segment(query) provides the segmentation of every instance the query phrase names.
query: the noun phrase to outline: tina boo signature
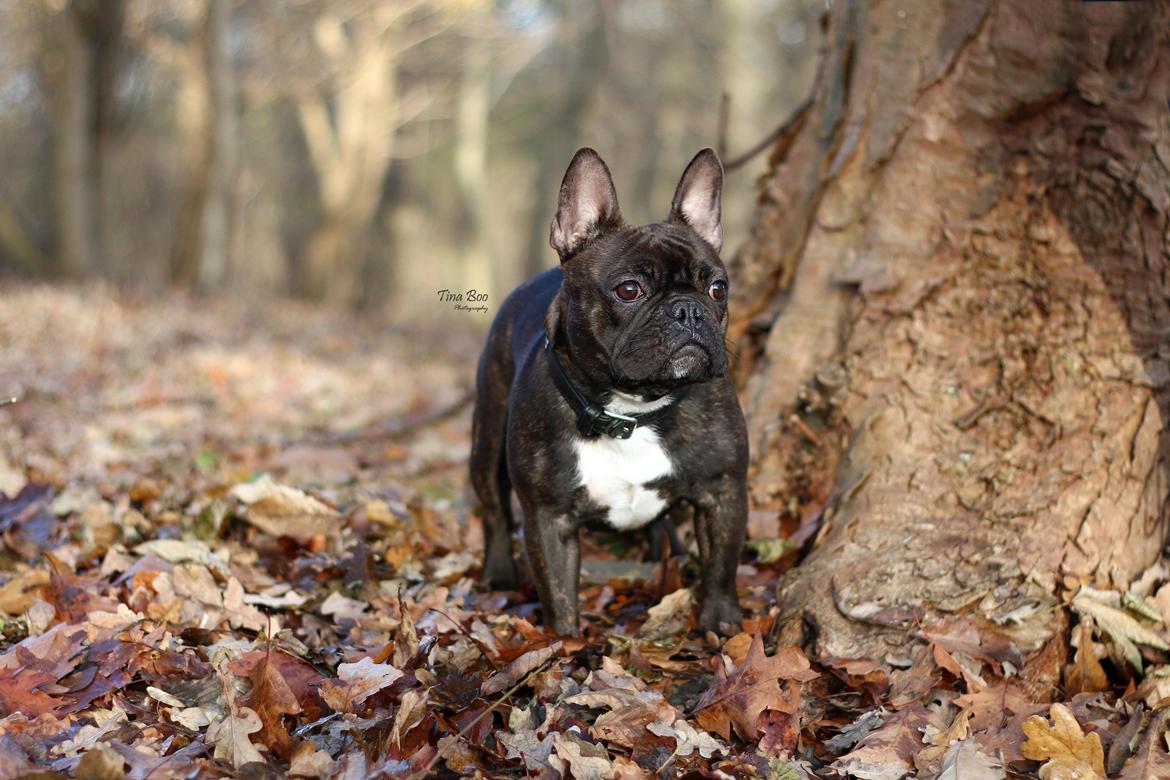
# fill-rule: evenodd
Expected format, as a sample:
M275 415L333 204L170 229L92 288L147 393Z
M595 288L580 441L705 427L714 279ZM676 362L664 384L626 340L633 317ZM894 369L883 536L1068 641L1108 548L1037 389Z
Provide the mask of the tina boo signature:
M455 292L448 289L441 289L436 293L440 303L451 303L456 311L487 313L488 309L486 304L489 298L488 293L470 289L464 292Z

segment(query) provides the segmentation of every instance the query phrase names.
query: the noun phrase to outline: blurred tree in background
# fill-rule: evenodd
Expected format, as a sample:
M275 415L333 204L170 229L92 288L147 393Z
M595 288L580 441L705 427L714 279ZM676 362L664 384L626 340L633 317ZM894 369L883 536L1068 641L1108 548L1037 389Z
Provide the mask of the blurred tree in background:
M100 280L147 293L169 287L252 296L292 295L342 306L409 311L442 288L487 290L495 303L516 281L553 263L546 235L559 179L575 147L595 145L611 164L630 219L649 220L663 217L680 168L698 147L719 144L731 157L751 147L783 121L810 90L821 0L644 0L400 0L377 2L354 0L0 0L0 276ZM746 235L761 158L730 173L725 208L729 247Z

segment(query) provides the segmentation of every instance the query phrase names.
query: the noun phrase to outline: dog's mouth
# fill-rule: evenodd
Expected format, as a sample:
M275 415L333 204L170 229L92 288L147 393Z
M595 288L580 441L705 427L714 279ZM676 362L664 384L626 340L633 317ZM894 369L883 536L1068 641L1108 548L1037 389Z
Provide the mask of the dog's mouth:
M625 392L646 395L660 395L685 385L702 382L724 374L728 365L720 342L709 343L702 333L697 339L687 334L673 343L658 341L646 344L643 350L624 350L612 365L614 384Z
M705 372L712 361L708 351L701 344L692 341L685 344L673 352L668 361L668 369L671 376L676 379L681 379L693 376L700 372Z

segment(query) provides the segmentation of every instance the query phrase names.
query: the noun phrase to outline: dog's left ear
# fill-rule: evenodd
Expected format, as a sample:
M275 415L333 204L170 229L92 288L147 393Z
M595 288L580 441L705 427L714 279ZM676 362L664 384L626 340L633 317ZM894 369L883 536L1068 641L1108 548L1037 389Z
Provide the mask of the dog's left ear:
M696 154L685 170L675 192L668 221L685 223L718 252L721 248L723 235L721 224L721 194L723 179L723 168L716 152L710 148L705 148Z

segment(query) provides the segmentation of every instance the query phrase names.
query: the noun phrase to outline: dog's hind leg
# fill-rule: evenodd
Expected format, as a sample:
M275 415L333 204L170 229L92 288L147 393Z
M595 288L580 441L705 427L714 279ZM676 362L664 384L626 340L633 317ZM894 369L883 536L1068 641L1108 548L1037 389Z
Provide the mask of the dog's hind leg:
M470 457L470 475L484 525L486 547L482 579L494 589L514 589L520 584L512 550L511 536L514 523L511 502L511 485L506 462L507 403L510 380L510 361L486 360L490 350L486 350L477 375L477 395L472 424L472 445Z
M686 549L682 543L678 533L678 526L690 518L692 513L689 505L683 502L679 502L666 510L653 521L646 529L649 546L648 554L646 560L656 563L662 561L668 546L670 557L686 555Z

